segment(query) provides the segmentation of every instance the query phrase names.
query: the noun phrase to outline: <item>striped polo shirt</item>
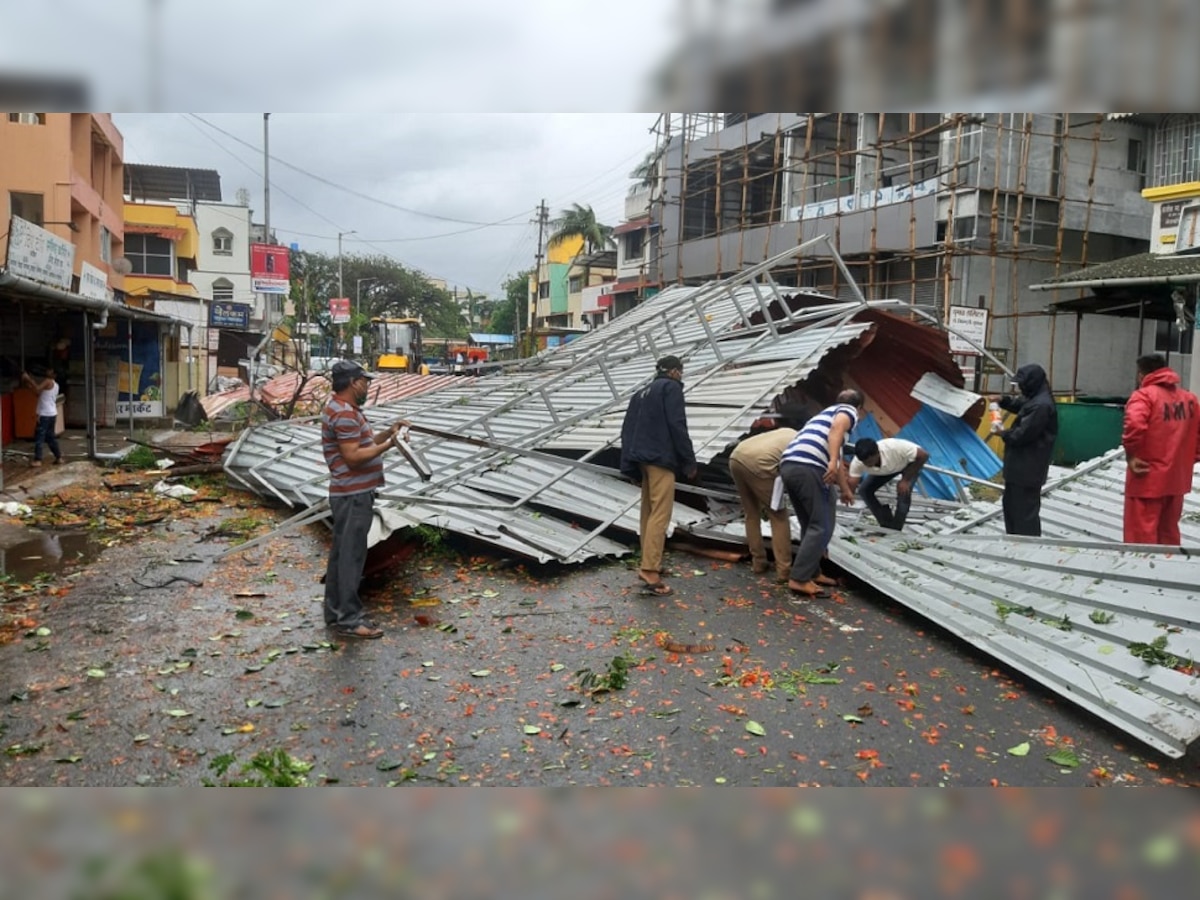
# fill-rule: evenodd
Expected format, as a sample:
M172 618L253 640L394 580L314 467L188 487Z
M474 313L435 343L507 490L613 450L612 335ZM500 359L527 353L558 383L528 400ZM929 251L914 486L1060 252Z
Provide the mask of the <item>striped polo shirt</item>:
M811 417L783 451L780 463L797 463L826 470L830 462L829 441L831 429L838 414L845 413L850 417L850 426L847 433L857 425L857 414L854 406L847 404L836 404Z
M321 418L322 445L324 456L331 473L329 492L331 496L343 496L375 490L384 485L382 457L376 457L357 469L351 469L340 454L339 442L356 441L361 448L375 444L372 430L367 420L358 407L331 396L323 410Z

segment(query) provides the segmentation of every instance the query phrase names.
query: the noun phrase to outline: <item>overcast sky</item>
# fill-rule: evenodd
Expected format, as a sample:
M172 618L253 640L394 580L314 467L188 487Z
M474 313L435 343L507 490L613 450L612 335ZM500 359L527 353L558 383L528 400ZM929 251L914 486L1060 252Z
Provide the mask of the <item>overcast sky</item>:
M537 234L536 207L544 197L552 217L574 201L592 205L601 221L614 226L622 219L630 172L654 145L655 114L546 113L430 114L353 113L341 114L272 113L270 119L271 226L282 243L298 243L301 249L336 254L338 232L357 231L343 238L343 253L384 254L452 284L496 295L505 277L533 264ZM237 188L248 189L256 222L263 219L263 114L116 114L113 119L125 138L125 162L217 169L225 202L235 202Z

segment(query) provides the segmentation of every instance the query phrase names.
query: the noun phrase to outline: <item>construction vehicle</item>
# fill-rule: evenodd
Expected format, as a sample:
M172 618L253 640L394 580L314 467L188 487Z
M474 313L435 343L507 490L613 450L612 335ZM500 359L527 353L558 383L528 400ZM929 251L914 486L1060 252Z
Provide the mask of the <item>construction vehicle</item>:
M387 372L420 373L423 367L422 346L422 328L419 318L388 318L372 317L371 322L371 331L373 355L373 367L376 371Z

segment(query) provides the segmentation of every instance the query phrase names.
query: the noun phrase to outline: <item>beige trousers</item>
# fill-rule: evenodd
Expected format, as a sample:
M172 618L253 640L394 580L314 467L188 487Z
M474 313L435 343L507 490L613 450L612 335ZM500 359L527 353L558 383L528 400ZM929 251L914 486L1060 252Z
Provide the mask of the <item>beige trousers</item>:
M675 486L675 473L669 469L641 463L642 483L642 492L640 514L640 532L641 554L640 570L644 573L661 573L664 544L673 509Z
M788 577L792 562L792 548L790 518L787 509L777 511L769 508L775 477L766 478L756 475L737 459L731 459L729 465L731 474L738 492L745 516L745 530L755 572L766 572L768 567L761 526L762 512L766 512L770 524L772 548L776 572L779 577Z

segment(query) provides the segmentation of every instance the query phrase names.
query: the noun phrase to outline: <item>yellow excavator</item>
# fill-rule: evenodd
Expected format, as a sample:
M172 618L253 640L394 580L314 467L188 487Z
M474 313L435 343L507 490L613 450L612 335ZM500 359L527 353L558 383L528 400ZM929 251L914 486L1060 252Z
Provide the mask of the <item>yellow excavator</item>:
M375 317L371 319L374 369L380 372L398 372L414 374L428 372L423 363L422 348L422 328L419 318L385 318Z

